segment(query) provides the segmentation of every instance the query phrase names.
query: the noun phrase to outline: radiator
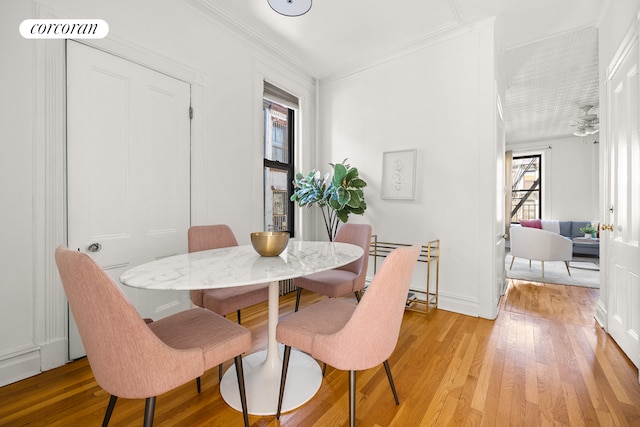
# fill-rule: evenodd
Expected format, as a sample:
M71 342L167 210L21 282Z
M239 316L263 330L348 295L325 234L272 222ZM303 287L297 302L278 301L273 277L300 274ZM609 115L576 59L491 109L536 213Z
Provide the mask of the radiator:
M287 294L296 290L295 286L293 284L293 279L289 279L285 280L281 280L280 283L280 294L281 296Z

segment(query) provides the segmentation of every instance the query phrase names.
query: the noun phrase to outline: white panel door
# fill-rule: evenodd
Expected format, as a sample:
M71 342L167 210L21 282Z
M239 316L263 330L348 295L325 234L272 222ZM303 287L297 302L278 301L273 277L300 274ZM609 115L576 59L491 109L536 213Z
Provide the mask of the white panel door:
M613 226L612 230L601 233L607 240L608 254L607 258L608 310L608 328L611 335L636 366L640 367L640 252L639 248L640 232L640 125L639 53L637 33L635 38L610 77L608 83L609 114L608 151L608 172L607 199L609 204L608 223Z
M506 189L505 162L505 150L506 143L505 139L504 122L500 97L496 95L496 104L495 135L496 141L495 158L496 172L495 187L495 225L494 234L495 238L494 273L495 280L494 293L494 297L492 301L492 307L495 306L495 313L497 316L497 308L500 299L506 290L507 284L506 267L505 269L506 244L505 223L507 216L505 205Z
M122 272L144 262L187 251L187 232L190 222L190 85L184 82L102 51L71 41L67 45L67 114L68 244L70 248L87 252L103 266L116 281ZM157 319L188 308L190 304L188 293L138 290L121 286L142 316ZM84 353L72 319L70 323L70 359L81 357Z

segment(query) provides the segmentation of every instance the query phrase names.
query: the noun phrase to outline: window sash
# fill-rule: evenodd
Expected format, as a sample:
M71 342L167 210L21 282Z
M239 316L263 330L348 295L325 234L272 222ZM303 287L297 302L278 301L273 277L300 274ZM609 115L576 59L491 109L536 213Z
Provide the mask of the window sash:
M263 166L264 174L264 228L268 231L281 229L285 227L290 232L291 237L295 237L294 220L295 207L290 198L293 193L294 162L295 110L289 106L294 103L297 107L297 98L285 99L286 105L279 102L273 92L274 86L265 81L264 98L263 104L265 109L264 156ZM282 188L270 188L273 181L269 181L271 170L275 174L279 172L286 173L286 193L284 198L286 205L286 215L275 211L285 207L280 205L282 201ZM271 102L286 108L286 122L266 112L266 108L272 108ZM277 179L277 175L273 175L271 178ZM266 122L272 117L271 122ZM282 186L282 180L279 181Z
M516 223L523 219L540 219L542 215L542 157L539 153L535 155L519 156L514 156L512 162L511 202L510 221Z

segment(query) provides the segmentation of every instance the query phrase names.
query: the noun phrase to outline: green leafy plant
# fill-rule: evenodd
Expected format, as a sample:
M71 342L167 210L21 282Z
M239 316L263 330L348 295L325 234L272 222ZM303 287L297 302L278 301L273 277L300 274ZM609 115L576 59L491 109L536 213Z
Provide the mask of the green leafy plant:
M367 184L359 175L358 169L347 164L346 159L341 163L331 164L333 171L333 176L329 173L323 175L318 171L312 169L306 176L298 172L293 182L294 190L290 200L297 202L301 207L305 206L310 207L316 205L321 209L326 229L330 240L334 239L340 222L346 223L350 214L363 215L367 206L365 201L363 189Z
M592 234L597 233L598 230L590 224L587 225L587 226L579 228L579 231L584 234Z

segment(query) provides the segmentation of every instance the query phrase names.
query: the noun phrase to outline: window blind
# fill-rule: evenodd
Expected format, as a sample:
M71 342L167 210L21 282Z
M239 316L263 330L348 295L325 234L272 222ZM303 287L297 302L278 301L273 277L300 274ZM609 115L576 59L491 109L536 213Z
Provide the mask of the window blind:
M298 98L285 91L266 81L264 81L264 85L263 94L264 98L268 99L289 108L294 109L299 109L299 105Z

